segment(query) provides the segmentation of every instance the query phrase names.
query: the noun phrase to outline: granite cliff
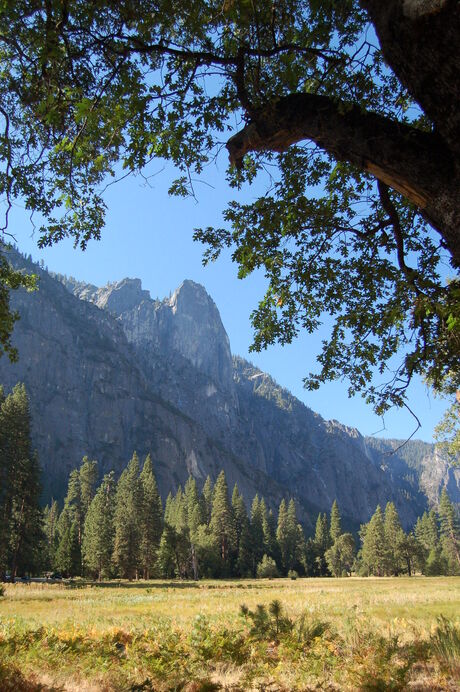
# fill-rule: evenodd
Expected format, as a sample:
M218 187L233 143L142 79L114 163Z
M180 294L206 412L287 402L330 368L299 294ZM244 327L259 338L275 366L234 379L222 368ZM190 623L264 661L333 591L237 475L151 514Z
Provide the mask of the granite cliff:
M20 355L19 363L12 365L5 359L0 360L0 381L8 388L23 380L30 394L34 439L44 471L46 497L62 497L66 475L87 454L99 461L101 473L113 468L119 472L135 449L142 455L152 452L162 494L174 489L191 473L202 483L208 473L214 478L223 466L231 486L236 481L249 503L258 490L275 506L286 493L297 497L303 522L310 526L317 512L328 510L335 497L350 528L368 519L377 504L393 500L407 526L430 504L435 503L442 487L446 485L453 500L460 502L460 471L454 472L429 444L411 442L394 454L397 443L362 437L357 430L321 418L250 363L231 354L230 345L217 308L203 287L187 279L167 300L152 299L138 279L126 279L100 288L61 276L53 276L12 250L9 255L11 263L40 275L39 290L33 293L15 292L12 303L21 315L13 336Z

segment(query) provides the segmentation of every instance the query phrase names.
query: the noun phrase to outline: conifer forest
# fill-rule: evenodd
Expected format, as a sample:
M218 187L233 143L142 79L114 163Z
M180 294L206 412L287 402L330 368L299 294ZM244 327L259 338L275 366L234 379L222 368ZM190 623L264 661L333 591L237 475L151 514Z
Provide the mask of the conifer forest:
M362 576L460 575L460 533L457 513L444 487L437 508L424 513L410 531L403 531L395 504L389 501L384 508L377 506L370 520L355 534L343 530L339 505L334 501L329 514L320 512L316 519L314 535L308 536L298 521L295 499L283 498L275 512L258 493L248 508L236 484L230 489L223 469L213 483L209 475L201 488L192 476L163 502L158 489L153 462L149 454L142 462L135 451L118 479L112 470L99 481L98 461L84 457L79 467L70 472L67 489L62 508L55 500L42 509L40 505L40 468L30 442L30 419L28 399L24 385L18 384L8 396L2 396L0 412L1 486L1 505L0 564L3 577L33 576L54 572L68 578L81 577L98 580L114 578L128 579L175 578L179 579L273 577L282 576L339 577L357 574Z

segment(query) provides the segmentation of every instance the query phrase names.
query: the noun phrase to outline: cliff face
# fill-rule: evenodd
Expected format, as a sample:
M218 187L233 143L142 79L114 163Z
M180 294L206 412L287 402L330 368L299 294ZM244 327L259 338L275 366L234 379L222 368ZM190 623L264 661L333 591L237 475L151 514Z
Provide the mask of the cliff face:
M34 293L16 292L12 301L22 316L13 335L21 357L17 365L0 360L0 380L8 389L18 381L25 381L31 400L34 442L45 471L45 496L61 497L68 472L87 454L99 461L101 473L123 468L135 448L141 455L152 452L162 494L176 488L191 472L201 483L208 473L214 478L223 466L231 486L236 481L249 503L257 491L275 506L285 493L296 496L304 522L311 525L318 511L328 511L335 497L350 526L367 520L377 505L394 500L405 523L410 524L437 495L443 483L456 493L460 482L426 444L426 459L433 459L435 472L428 462L416 466L399 454L388 455L389 443L374 443L334 421L325 421L267 376L240 358L232 358L229 341L216 306L201 285L185 280L168 300L153 300L138 279L128 279L100 288L62 277L58 280L12 251L9 257L14 264L40 274L40 290Z

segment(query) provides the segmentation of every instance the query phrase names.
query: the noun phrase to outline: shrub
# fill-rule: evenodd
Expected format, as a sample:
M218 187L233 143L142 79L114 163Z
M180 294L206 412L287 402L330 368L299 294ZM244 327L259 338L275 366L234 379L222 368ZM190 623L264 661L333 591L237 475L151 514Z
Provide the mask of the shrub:
M0 586L0 598L4 597L5 595L5 589L3 585L1 583Z
M288 575L287 575L291 580L295 580L298 578L298 574L296 570L289 570Z
M257 567L257 578L269 578L278 577L279 573L276 564L276 562L265 554Z
M240 608L240 612L245 618L249 618L253 623L249 632L250 637L258 640L273 639L278 639L279 634L290 632L293 627L292 621L284 615L282 604L278 599L275 599L269 604L268 609L263 605L257 605L255 611L250 611L247 606L243 605Z

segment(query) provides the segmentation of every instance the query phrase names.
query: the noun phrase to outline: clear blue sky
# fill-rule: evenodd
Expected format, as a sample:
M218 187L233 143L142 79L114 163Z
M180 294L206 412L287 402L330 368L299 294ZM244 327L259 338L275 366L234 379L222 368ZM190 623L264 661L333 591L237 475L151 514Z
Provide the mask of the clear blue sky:
M141 177L125 179L110 188L105 196L109 209L102 240L98 242L92 241L85 252L73 249L72 243L67 241L42 251L37 248L37 238L23 211L16 207L11 215L9 229L14 235L20 250L31 254L35 260L43 259L50 270L72 275L78 279L100 285L127 277L138 277L154 298L167 296L186 278L202 283L215 301L230 339L232 352L248 358L324 418L336 419L345 424L359 429L361 433L406 439L414 430L415 422L408 412L401 410L390 412L383 423L359 397L347 398L347 382L330 383L312 394L303 389L302 378L315 367L315 358L326 331L314 335L302 334L291 346L274 346L260 354L248 354L252 333L249 317L265 290L265 279L260 273L239 281L229 255L224 255L213 265L202 268L202 246L191 241L194 227L222 224L221 214L227 200L241 194L229 188L225 181L225 158L218 165L208 169L204 179L211 185L198 183L195 190L198 200L170 198L167 193L173 174L159 163L151 170L158 173L146 184ZM423 424L415 438L432 441L433 428L440 419L447 403L434 398L426 387L417 381L409 391L409 404ZM256 195L256 190L249 189L242 193L247 198Z

